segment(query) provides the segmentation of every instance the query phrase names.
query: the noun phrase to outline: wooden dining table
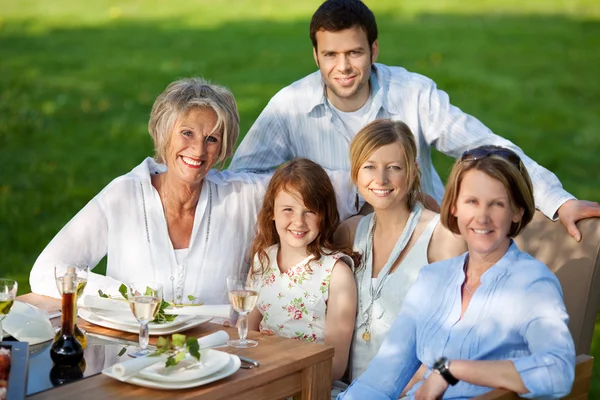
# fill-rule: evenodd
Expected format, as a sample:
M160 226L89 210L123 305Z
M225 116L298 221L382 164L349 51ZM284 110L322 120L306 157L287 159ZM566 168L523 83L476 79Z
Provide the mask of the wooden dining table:
M90 400L101 399L129 399L133 398L218 400L223 399L281 399L292 397L296 400L322 400L330 398L331 372L334 349L330 346L304 342L272 335L264 335L257 332L249 332L248 337L259 342L258 347L243 349L227 347L219 350L248 357L260 362L260 367L249 369L241 369L227 378L195 388L176 390L163 390L149 389L118 381L102 374L96 375L28 397L32 399L42 399L69 398ZM93 325L78 317L77 325L87 332L137 342L139 335ZM16 299L52 313L61 309L60 300L30 293ZM226 330L231 337L237 337L237 329L210 323L206 323L182 332L187 336L201 337L219 330ZM54 325L60 324L60 317L52 320ZM154 344L157 338L152 336L149 343ZM28 379L36 379L30 375Z

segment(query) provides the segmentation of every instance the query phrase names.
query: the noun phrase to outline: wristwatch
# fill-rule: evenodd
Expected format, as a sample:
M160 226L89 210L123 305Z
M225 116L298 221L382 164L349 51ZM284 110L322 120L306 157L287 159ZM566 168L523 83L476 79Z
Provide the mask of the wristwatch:
M446 357L442 357L436 361L433 366L433 370L437 373L442 376L447 383L453 386L460 382L451 374L449 370L450 362Z

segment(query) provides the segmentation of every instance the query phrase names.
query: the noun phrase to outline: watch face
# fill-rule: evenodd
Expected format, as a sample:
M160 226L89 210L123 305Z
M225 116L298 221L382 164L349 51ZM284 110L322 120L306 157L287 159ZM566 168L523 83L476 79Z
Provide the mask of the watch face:
M437 371L438 370L444 367L447 359L444 357L442 357L436 361L433 366L433 369Z

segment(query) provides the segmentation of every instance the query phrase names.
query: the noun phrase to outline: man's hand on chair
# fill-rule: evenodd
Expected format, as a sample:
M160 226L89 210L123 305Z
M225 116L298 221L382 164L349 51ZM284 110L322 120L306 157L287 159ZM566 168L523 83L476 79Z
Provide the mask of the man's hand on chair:
M583 200L578 200L572 199L565 202L558 210L558 217L569 233L576 241L581 241L581 234L576 224L579 220L596 217L600 217L600 203Z

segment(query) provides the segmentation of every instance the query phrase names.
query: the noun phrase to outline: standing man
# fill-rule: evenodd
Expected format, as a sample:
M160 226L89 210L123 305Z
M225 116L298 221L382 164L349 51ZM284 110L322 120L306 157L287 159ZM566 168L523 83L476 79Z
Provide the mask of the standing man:
M350 169L348 152L350 141L362 127L373 120L386 118L403 121L410 127L416 138L423 191L440 203L443 196L443 184L432 163L431 147L456 159L466 150L486 144L506 147L518 152L533 179L536 206L548 217L554 219L558 217L575 239L580 241L581 235L575 224L580 219L600 216L600 204L576 199L563 189L557 177L528 157L514 144L494 134L478 120L450 104L448 95L437 88L435 83L428 78L401 68L375 63L379 52L377 25L372 11L359 0L326 0L314 14L310 26L310 36L313 46L313 55L319 70L281 90L271 99L238 148L229 168L239 171L269 171L286 161L296 157L306 157L331 170Z

